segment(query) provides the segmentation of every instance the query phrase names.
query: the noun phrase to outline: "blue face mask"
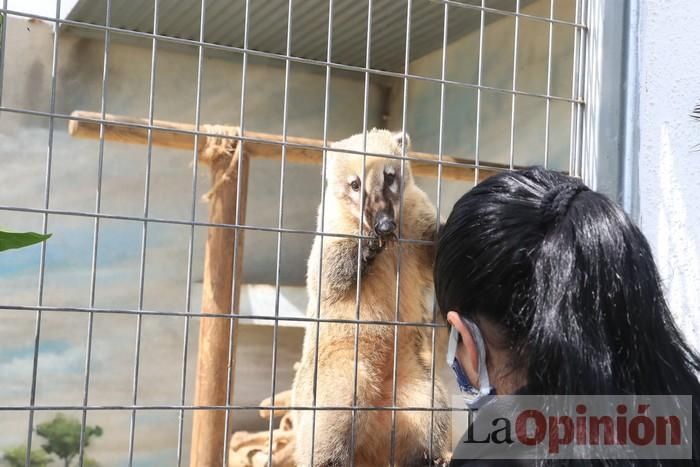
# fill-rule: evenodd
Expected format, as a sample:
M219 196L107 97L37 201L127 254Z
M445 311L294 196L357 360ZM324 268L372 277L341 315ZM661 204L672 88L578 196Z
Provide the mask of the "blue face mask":
M461 318L464 324L468 327L477 348L477 357L480 388L474 386L467 376L456 355L457 348L460 341L460 335L457 329L453 326L451 329L447 355L447 362L453 370L460 390L464 395L465 404L470 408L478 408L484 404L489 398L485 397L491 395L496 392L490 384L485 358L485 347L483 338L476 324L462 316Z

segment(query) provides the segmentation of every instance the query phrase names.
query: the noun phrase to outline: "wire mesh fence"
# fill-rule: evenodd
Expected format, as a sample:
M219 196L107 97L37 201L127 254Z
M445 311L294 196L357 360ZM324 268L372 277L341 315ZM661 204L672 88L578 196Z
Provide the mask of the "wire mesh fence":
M351 230L332 225L327 208L336 209L326 190L330 153L361 162L357 177L363 185L369 175L368 162L378 158L396 165L399 181L411 174L434 206L436 222L445 217L456 199L481 179L499 171L537 164L578 175L581 164L587 4L586 0L543 0L271 1L173 0L45 2L32 11L21 2L3 0L0 63L0 151L6 164L0 176L0 226L55 234L41 246L3 253L0 262L4 350L0 350L0 369L8 381L0 391L0 432L7 445L25 445L27 466L42 441L36 427L61 412L78 419L80 441L72 462L85 466L93 457L105 465L141 464L244 465L229 447L232 432L261 431L265 440L256 458L277 464L277 418L288 410L312 413L311 444L319 437L315 414L324 411L349 411L352 425L348 439L351 464L361 435L358 419L365 412L387 412L390 422L388 463L399 464L395 433L401 412L430 413L427 459L433 459L435 414L451 410L435 401L442 380L439 357L441 321L433 305L425 319L405 320L403 250L430 245L432 240L401 235L408 227L398 220L396 277L382 286L392 305L391 314L369 318L362 314L362 243L369 240L362 208ZM324 255L308 260L313 240L319 236L320 248L337 238L357 243L354 317L322 313L322 271L308 296L304 288L307 266L324 270ZM352 400L346 404L317 405L318 346L322 327L335 324L352 328ZM388 399L370 406L359 403L357 386L363 329L390 329ZM402 330L418 329L426 336L430 391L427 404L407 406L398 402ZM276 396L291 388L295 363L301 359L304 330L315 347L312 403L294 406ZM373 127L390 129L401 135L399 150L389 153L373 144ZM359 133L359 145L339 147L333 143ZM91 425L100 425L105 433L89 442ZM404 193L400 189L397 219L404 219ZM366 206L368 193L360 189L358 205Z

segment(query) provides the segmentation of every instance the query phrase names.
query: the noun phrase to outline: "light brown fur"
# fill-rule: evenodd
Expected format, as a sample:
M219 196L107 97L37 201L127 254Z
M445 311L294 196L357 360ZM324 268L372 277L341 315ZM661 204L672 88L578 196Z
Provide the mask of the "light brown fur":
M396 319L396 289L397 267L400 262L399 308L398 320L404 322L422 322L432 315L430 296L432 289L432 245L389 241L379 250L377 241L362 240L361 284L359 309L356 303L358 239L319 235L315 240L308 263L307 286L309 295L308 316L329 319L372 321L392 321ZM401 239L433 241L435 234L435 210L426 195L414 184L409 163L405 163L402 176L400 160L367 156L362 186L367 192L365 223L361 233L359 227L360 208L357 194L347 187L353 177L362 177L362 155L328 152L325 217L321 223L319 207L319 232L372 236L372 211L386 206L376 190L385 182L386 171L395 170L396 178L403 187L403 206L393 205ZM357 362L356 406L361 407L391 407L395 339L397 340L396 407L431 407L432 389L430 347L430 327L398 326L398 337L394 325L359 324ZM320 323L307 326L301 363L294 380L292 406L313 406L315 401L317 407L352 407L355 373L355 334L358 327L355 323ZM355 456L351 452L352 410L316 410L313 445L313 466L347 466L353 457L355 465L378 467L389 464L391 452L392 413L388 410L357 410L354 428ZM396 411L394 464L402 466L429 465L431 411ZM313 410L297 410L295 428L297 440L296 461L299 466L311 466ZM373 130L367 133L366 152L400 155L404 139L385 130ZM449 423L448 412L438 411L433 414L432 458L446 457ZM356 135L333 145L336 148L363 150L363 135ZM446 407L446 393L437 377L434 392L434 407ZM323 244L319 303L319 264ZM393 197L401 188L384 194ZM318 349L317 373L313 370Z

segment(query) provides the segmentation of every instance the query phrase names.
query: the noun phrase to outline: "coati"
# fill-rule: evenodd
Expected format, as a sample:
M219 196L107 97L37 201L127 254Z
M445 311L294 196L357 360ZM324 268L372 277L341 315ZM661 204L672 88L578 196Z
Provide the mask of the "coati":
M361 247L359 321L395 321L397 267L401 267L398 321L423 323L431 313L433 246L436 228L435 210L425 193L415 185L409 162L405 162L403 173L399 159L367 156L363 178L363 155L329 151L327 157L325 208L322 222L319 206L318 232L358 235L371 238L361 240L337 236L315 237L307 268L308 316L342 320L357 320L357 286L358 250ZM352 410L324 410L323 407L353 407L356 323L324 322L319 324L311 322L307 325L301 361L293 385L292 406L309 407L314 404L313 392L315 387L316 405L313 456L313 466L349 466L352 458L355 465L378 467L390 463L392 420L391 410L357 410L354 427L354 457L351 453ZM392 403L395 325L359 324L356 407L391 407ZM432 393L430 338L430 327L399 325L398 329L396 407L430 407ZM394 463L399 466L432 465L434 460L429 458L431 410L396 412ZM296 460L298 466L311 466L313 410L297 410L295 414ZM385 130L374 129L366 133L366 153L401 155L408 137ZM433 417L432 457L445 459L448 448L449 414L445 411L435 411ZM363 135L359 134L333 144L334 149L363 150ZM439 379L435 378L434 407L447 407L447 397ZM398 245L396 237L400 233L400 238L428 241ZM315 354L319 352L315 386ZM363 227L358 228L363 211Z

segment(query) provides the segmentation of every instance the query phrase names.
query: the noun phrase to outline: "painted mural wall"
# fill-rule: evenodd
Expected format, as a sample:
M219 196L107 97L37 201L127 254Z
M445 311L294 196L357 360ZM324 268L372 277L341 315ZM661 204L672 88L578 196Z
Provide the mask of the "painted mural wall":
M138 309L142 221L104 219L100 221L93 301L91 295L94 220L69 213L95 212L100 150L98 141L74 139L67 132L67 119L54 119L48 208L69 214L49 216L48 230L54 234L47 246L45 275L41 301L44 306ZM142 309L153 311L199 312L206 228L186 225L151 223L148 228ZM48 117L0 111L0 206L40 210L44 208L49 122ZM88 314L79 312L43 312L37 376L37 405L81 405L83 396ZM52 28L45 23L9 17L2 106L40 113L50 112ZM135 315L97 314L93 325L89 403L96 405L130 405L132 400L136 325ZM148 315L143 319L137 401L142 404L180 405L185 318ZM211 185L206 167L198 167L193 205L193 152L155 147L152 152L149 217L187 221L193 218L206 223L208 206L199 200ZM100 111L104 40L61 33L59 39L55 113L67 115L75 109ZM151 42L132 43L112 34L106 83L105 112L136 117L148 117ZM100 212L139 218L144 215L147 147L108 142L103 147ZM169 47L158 48L153 118L194 123L198 58L195 48ZM0 394L4 404L26 405L29 401L36 318L34 311L2 310L6 326L0 326L0 372L3 376ZM249 130L281 134L284 93L284 64L250 58L247 79L245 126ZM270 391L273 336L271 326L245 325L239 331L236 405L257 405ZM201 97L201 123L239 124L240 119L241 57L207 56L204 62ZM325 69L293 63L289 89L289 135L322 138ZM174 465L178 435L178 410L139 412L136 424L135 462L140 465ZM313 230L321 191L320 167L287 165L283 227ZM4 305L32 305L38 303L40 247L3 253L0 269L0 293ZM347 73L333 72L330 98L329 139L338 139L362 131L362 78ZM279 161L255 161L251 168L247 223L264 227L277 227L280 171ZM89 412L88 423L102 425L106 435L93 441L90 452L102 465L124 465L128 451L130 410ZM251 231L246 235L243 280L247 283L274 284L277 234ZM290 287L303 285L306 261L312 241L311 235L285 234L282 240L281 284ZM292 364L299 359L303 329L282 324L278 337L278 387L291 386ZM17 411L0 416L0 448L25 442L28 414ZM43 214L0 210L0 225L11 230L41 230ZM191 319L189 330L185 405L193 402L198 329L198 319ZM372 126L380 126L381 85L371 84L368 116ZM237 429L266 428L256 409L236 413ZM302 289L281 298L302 306L306 298ZM54 417L54 411L37 412L35 424ZM190 413L185 411L184 440L189 440ZM192 284L188 289L188 261L192 246ZM250 297L244 292L243 304L252 308Z

